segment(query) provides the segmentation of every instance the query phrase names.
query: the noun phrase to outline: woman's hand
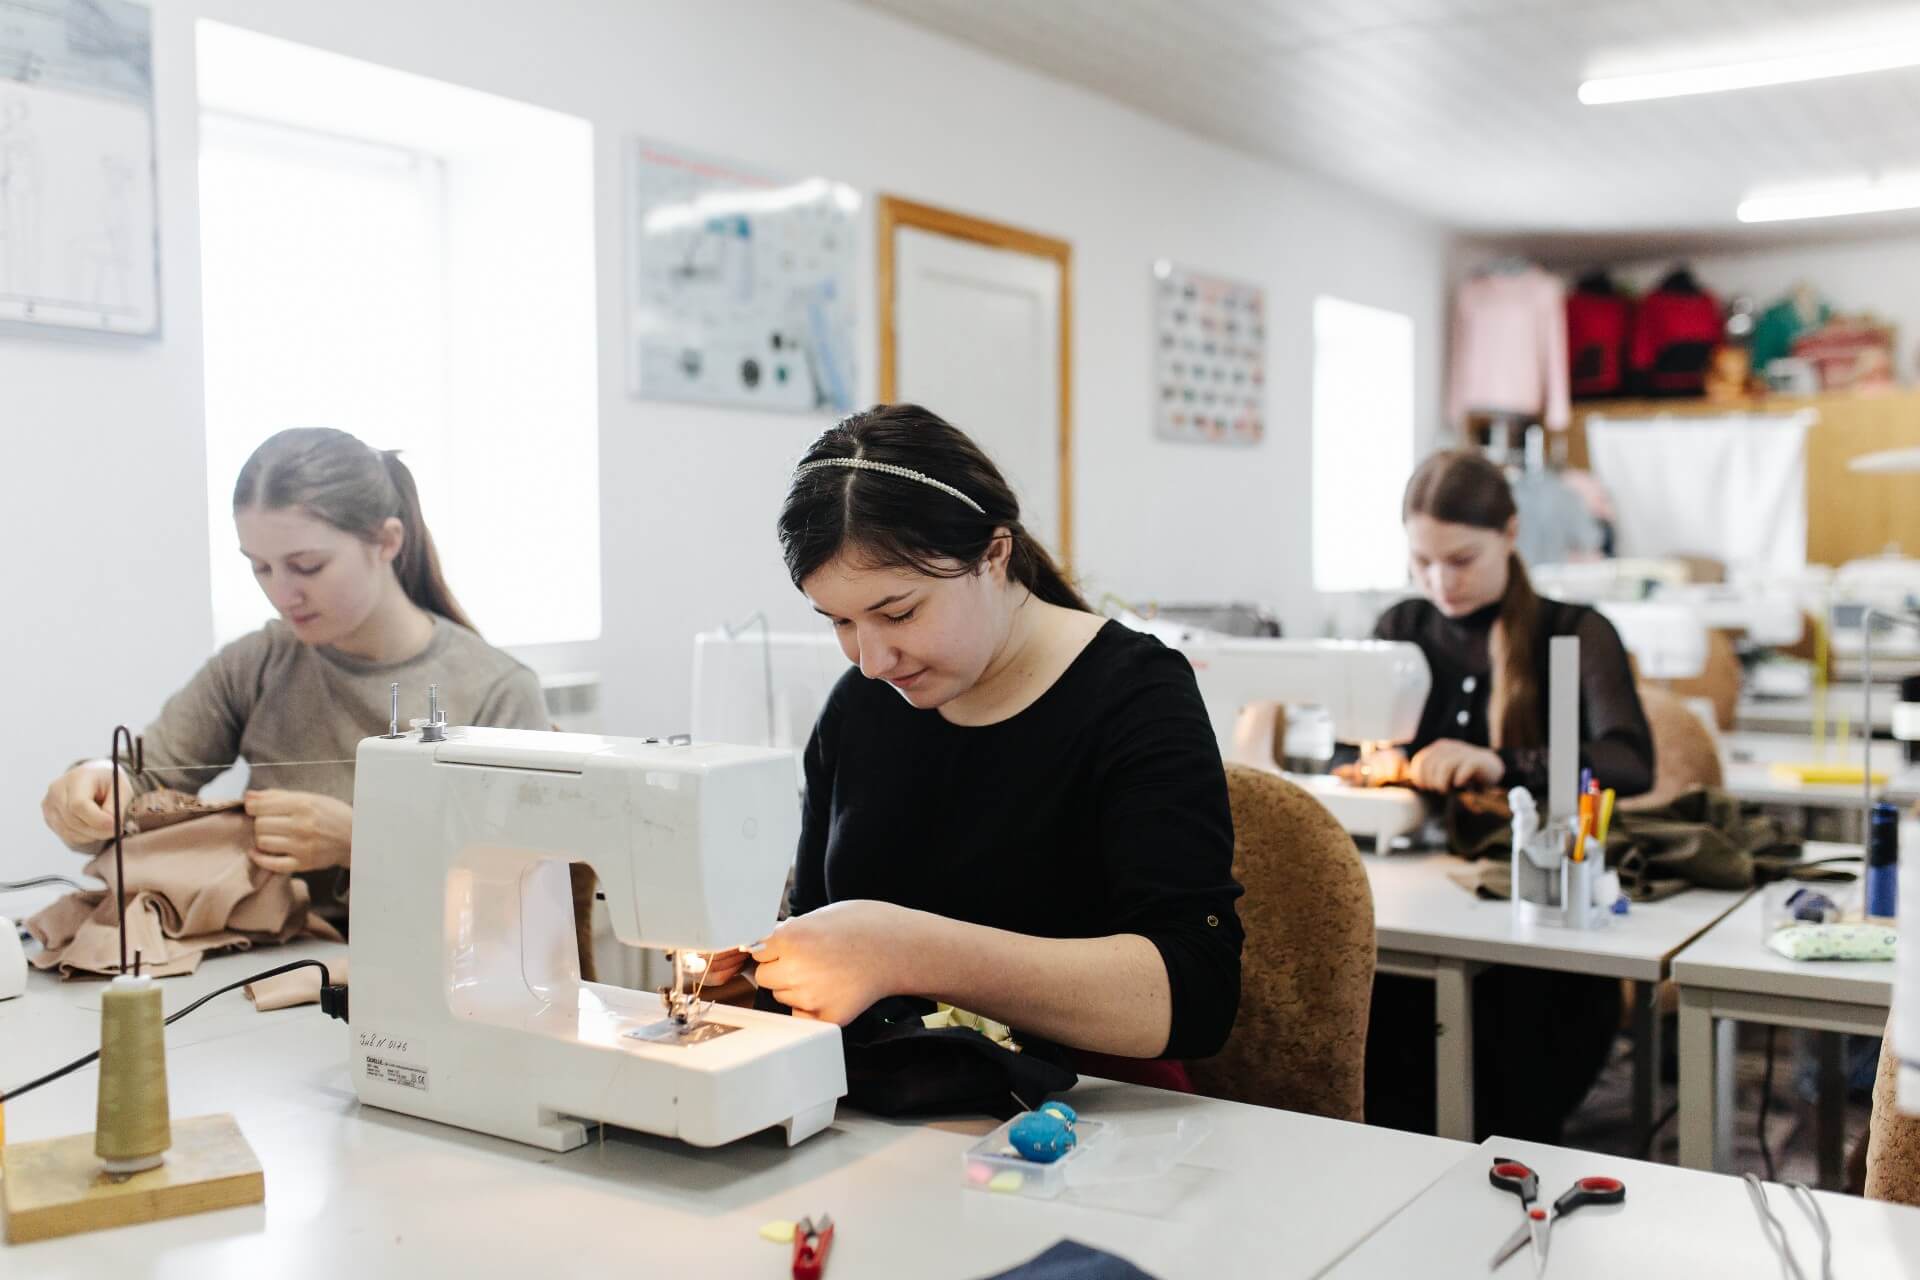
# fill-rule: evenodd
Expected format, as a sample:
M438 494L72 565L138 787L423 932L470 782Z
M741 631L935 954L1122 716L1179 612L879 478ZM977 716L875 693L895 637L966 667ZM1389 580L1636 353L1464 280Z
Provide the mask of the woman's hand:
M1341 766L1334 771L1336 776L1349 783L1362 786L1381 786L1408 781L1408 761L1404 752L1398 748L1384 748L1368 752L1354 763Z
M1505 775L1505 765L1498 754L1490 749L1455 740L1448 739L1435 742L1414 755L1408 767L1408 773L1413 785L1421 790L1447 792L1475 785L1497 785Z
M884 902L849 899L785 921L752 953L758 964L756 983L797 1014L845 1026L884 996L897 993L903 957L911 954L920 913Z
M350 804L316 793L272 789L246 792L244 809L254 820L254 848L248 852L254 863L270 871L288 873L313 871L351 864L352 812Z
M55 779L46 792L42 804L43 819L57 837L70 846L79 846L112 838L115 832L111 803L115 765L106 760L93 760L75 766ZM131 800L135 793L132 779L121 771L122 804Z

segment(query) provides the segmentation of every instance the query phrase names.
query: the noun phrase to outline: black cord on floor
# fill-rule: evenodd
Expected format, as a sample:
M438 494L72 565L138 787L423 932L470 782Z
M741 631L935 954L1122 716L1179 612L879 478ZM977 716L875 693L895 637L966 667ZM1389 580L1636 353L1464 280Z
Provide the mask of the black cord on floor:
M1766 1181L1775 1181L1775 1167L1767 1132L1768 1115L1771 1103L1775 1058L1777 1027L1768 1026L1762 1087L1759 1109L1758 1137Z
M314 967L320 969L324 1008L327 989L332 986L328 967L320 960L308 958L295 961L243 978L211 992L164 1019L163 1025L171 1025L193 1012L216 997L264 979L305 967ZM32 1081L0 1094L0 1101L9 1101L32 1090L57 1080L97 1060L100 1053L96 1050Z

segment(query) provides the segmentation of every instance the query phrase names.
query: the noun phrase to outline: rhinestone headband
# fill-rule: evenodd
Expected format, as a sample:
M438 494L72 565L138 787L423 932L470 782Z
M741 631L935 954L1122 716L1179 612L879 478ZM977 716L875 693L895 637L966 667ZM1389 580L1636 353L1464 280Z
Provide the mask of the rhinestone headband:
M958 489L923 473L899 466L860 458L830 458L804 463L795 470L796 477L815 469L832 467L879 472L907 479L938 489L958 499L983 516L985 510L973 499Z

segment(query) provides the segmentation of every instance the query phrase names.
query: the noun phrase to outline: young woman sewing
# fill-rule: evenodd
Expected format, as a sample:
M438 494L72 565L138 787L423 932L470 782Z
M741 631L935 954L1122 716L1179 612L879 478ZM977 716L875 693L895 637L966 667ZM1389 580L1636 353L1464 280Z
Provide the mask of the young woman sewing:
M1082 1069L1182 1088L1178 1060L1217 1052L1235 1021L1242 937L1231 870L1232 828L1221 759L1188 662L1153 639L1093 614L1022 521L1017 499L997 468L963 432L918 406L889 404L850 417L815 441L794 475L778 525L790 578L832 625L853 667L827 699L805 754L806 799L789 915L756 952L759 985L800 1014L846 1024L885 995L916 995L948 1002L1080 1051Z
M391 683L400 682L407 707L419 710L431 683L453 723L539 729L551 727L533 672L479 638L443 579L411 473L394 452L378 452L343 431L313 428L281 431L255 450L238 475L232 502L239 547L280 619L222 648L166 705L144 732L144 774L123 778L123 796L162 786L195 793L219 771L207 768L245 757L251 769L245 809L254 819L257 864L308 879L316 911L344 925L351 847L354 752L360 739L389 728ZM52 782L43 801L43 818L61 840L80 848L112 836L112 764L96 759L71 768Z
M1551 637L1576 635L1580 641L1580 763L1622 798L1643 793L1653 785L1652 740L1625 651L1613 626L1594 609L1540 598L1516 554L1517 514L1504 473L1478 453L1446 452L1432 456L1416 470L1405 491L1403 514L1412 577L1421 595L1391 608L1376 625L1376 638L1414 642L1427 657L1433 687L1410 751L1375 754L1361 763L1371 777L1403 775L1423 790L1525 786L1543 798L1547 789L1548 657ZM1558 1143L1564 1120L1590 1089L1611 1047L1619 1018L1619 984L1609 979L1500 967L1481 974L1475 989L1477 1117L1481 1131ZM1431 983L1384 977L1377 979L1369 1044L1367 1094L1369 1119L1402 1127L1432 1126L1433 1007Z

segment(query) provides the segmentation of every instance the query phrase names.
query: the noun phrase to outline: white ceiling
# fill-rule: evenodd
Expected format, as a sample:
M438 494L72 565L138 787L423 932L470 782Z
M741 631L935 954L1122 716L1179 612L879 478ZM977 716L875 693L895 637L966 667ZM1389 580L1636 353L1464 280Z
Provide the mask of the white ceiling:
M1740 198L1768 188L1852 183L1884 172L1920 174L1920 69L1655 102L1588 108L1575 99L1579 82L1595 74L1657 69L1871 42L1895 31L1920 31L1920 3L1879 0L861 0L870 6L1249 152L1342 181L1465 232L1623 242L1651 233L1688 233L1704 244L1734 233L1745 240L1845 233L1856 218L1741 229L1733 213ZM1871 226L1920 228L1920 215L1876 216Z

